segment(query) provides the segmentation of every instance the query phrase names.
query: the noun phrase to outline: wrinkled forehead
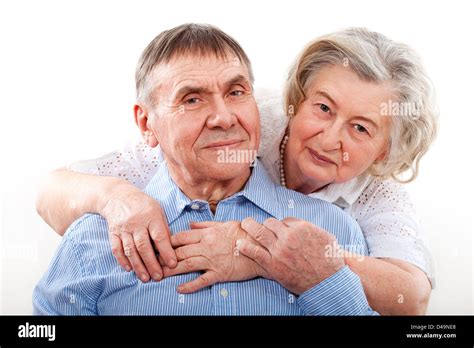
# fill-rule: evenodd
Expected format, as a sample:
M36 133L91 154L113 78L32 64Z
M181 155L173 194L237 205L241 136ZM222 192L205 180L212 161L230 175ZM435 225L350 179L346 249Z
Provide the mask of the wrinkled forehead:
M197 87L209 89L218 89L223 86L230 80L240 77L248 84L251 85L250 76L248 69L245 64L240 61L238 57L231 54L220 57L210 54L206 55L190 55L175 57L169 61L158 65L154 68L150 81L154 85L151 86L155 93L170 93L186 84L189 84L193 87Z

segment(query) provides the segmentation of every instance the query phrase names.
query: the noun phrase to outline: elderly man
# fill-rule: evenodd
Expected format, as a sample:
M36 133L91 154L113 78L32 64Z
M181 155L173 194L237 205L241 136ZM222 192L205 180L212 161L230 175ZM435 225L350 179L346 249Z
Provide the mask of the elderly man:
M360 246L358 253L367 253L364 240L357 224L336 207L273 184L258 161L221 161L222 151L256 152L259 142L259 115L252 91L252 76L250 62L241 47L225 33L211 26L188 24L163 32L152 41L142 54L137 71L137 102L134 108L135 119L145 141L151 146L160 145L164 159L145 191L163 207L172 234L171 241L179 262L173 267L163 267L165 278L143 284L134 273L123 271L115 259L109 244L106 221L99 215L89 214L76 221L67 231L49 269L35 289L33 297L35 314L82 315L103 315L126 314L150 315L305 315L372 314L359 279L344 263L338 245ZM285 252L303 241L310 252L304 255L296 255ZM257 222L269 227L277 225L283 226L285 233L277 236L268 234ZM272 256L261 254L261 245L272 251ZM262 267L246 256L252 253ZM213 220L212 229L202 222ZM242 219L246 232L239 227ZM186 231L190 225L199 229ZM324 232L316 226L333 233Z

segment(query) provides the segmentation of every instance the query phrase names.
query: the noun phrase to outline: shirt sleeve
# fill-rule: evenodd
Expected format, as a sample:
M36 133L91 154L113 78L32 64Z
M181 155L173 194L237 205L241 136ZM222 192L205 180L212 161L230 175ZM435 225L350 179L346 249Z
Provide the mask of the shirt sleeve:
M380 315L371 309L369 305L360 280L358 276L350 270L348 266L344 266L342 269L299 296L297 300L298 304L305 315L325 316L358 315Z
M432 258L424 240L414 206L403 185L390 179L384 180L377 178L363 191L353 209L353 216L358 222L364 234L369 250L369 256L379 258L393 258L408 262L418 267L427 274L433 288L435 280Z
M80 219L70 227L69 231L64 236L60 245L53 258L47 271L35 288L33 292L33 311L34 315L97 315L95 294L98 294L98 279L88 276L84 268L84 262L77 250L73 235L74 230L83 221Z
M124 179L140 189L144 189L156 172L158 166L163 160L162 154L159 146L155 148L151 148L141 140L137 140L126 143L123 147L98 158L80 161L70 164L67 168L72 171L81 173L105 176L111 176Z

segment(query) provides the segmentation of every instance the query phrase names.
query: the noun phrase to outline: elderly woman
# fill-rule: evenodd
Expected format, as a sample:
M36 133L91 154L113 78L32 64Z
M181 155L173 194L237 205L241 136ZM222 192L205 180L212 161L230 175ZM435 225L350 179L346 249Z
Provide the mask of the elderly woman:
M436 121L431 85L417 56L409 46L394 42L382 35L362 29L349 29L321 37L310 43L296 59L286 83L284 99L285 108L281 109L281 98L266 91L257 98L261 114L262 138L259 157L274 180L291 189L336 204L358 221L368 244L370 257L359 258L353 253L345 253L345 263L361 277L370 305L381 314L425 314L433 280L433 270L411 202L401 183L415 180L420 159L426 153L436 134ZM162 262L174 268L177 260L170 250L166 220L158 203L141 192L153 175L157 164L161 160L160 151L141 142L95 160L80 162L53 172L43 186L37 205L39 214L61 235L74 220L86 212L94 212L102 215L108 220L113 252L121 266L128 271L133 269L148 281L150 274L163 274L151 243L136 242L151 239L160 253ZM122 245L123 234L132 235L136 245ZM399 176L408 171L410 176L403 181ZM279 233L266 225L267 232ZM193 96L198 103L200 96Z

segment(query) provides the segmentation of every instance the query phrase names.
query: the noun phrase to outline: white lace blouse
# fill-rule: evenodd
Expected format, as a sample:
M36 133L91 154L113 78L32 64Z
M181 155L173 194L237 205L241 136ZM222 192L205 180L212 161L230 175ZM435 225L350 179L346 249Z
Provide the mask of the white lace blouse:
M367 242L370 256L378 258L392 258L406 261L418 267L426 273L434 288L434 271L431 256L425 245L414 207L407 193L401 184L389 179L384 180L368 175L363 175L341 184L331 184L322 190L309 195L335 204L352 216L359 224ZM129 142L121 149L112 152L100 158L73 163L67 167L73 171L98 175L120 177L143 190L154 174L159 163L163 160L159 148L151 148L139 139ZM279 183L279 170L278 166L279 146L287 125L287 120L283 108L281 95L277 92L269 90L260 90L255 94L260 113L262 133L259 154L262 163L273 180Z

